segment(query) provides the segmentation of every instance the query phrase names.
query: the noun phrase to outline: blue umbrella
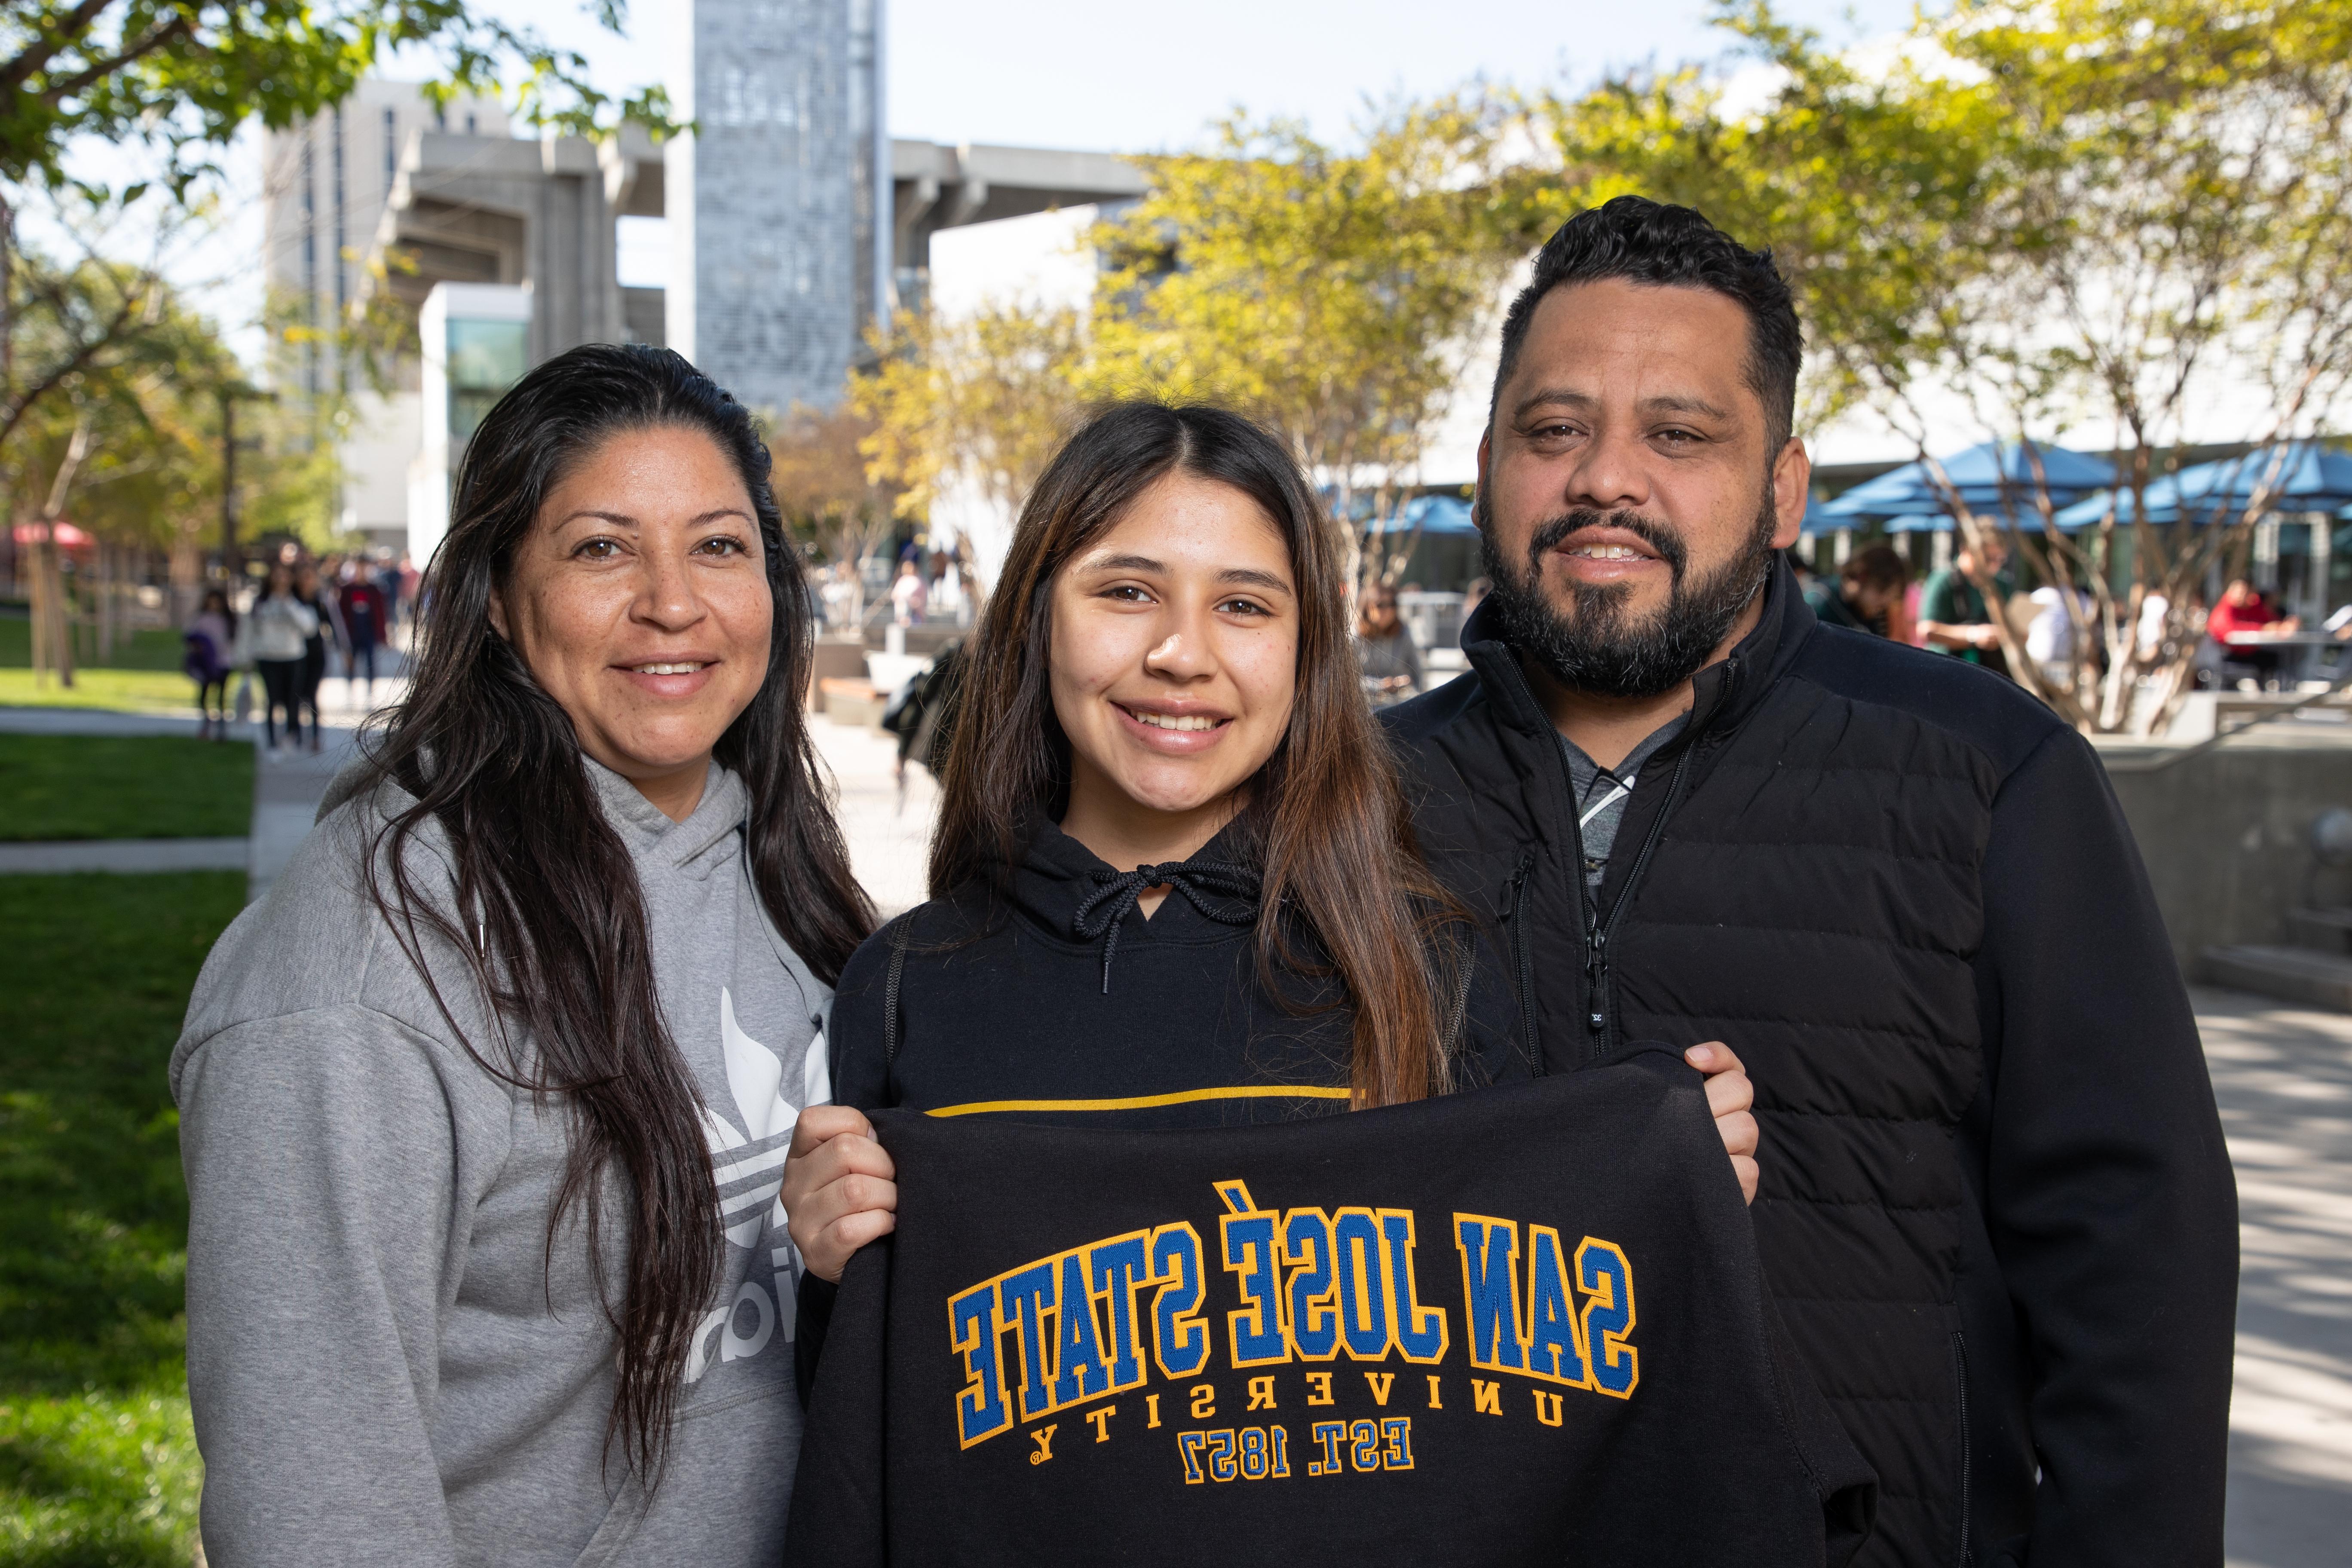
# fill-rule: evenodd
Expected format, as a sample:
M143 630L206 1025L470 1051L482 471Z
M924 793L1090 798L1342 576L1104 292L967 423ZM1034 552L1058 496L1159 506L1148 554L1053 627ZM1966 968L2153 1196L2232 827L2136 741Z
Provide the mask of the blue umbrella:
M1859 484L1823 505L1829 517L1843 520L1838 527L1866 520L1886 520L1895 531L1945 531L1952 526L1941 494L1924 462L1913 462ZM1982 443L1942 461L1946 476L1971 511L1990 512L2002 510L2006 501L2028 501L2034 489L2032 457L2021 442ZM2103 459L2059 447L2042 446L2035 447L2053 504L2063 505L2088 490L2114 483L2115 469Z
M1816 499L1809 498L1808 504L1801 527L1801 533L1809 536L1852 528L1854 524L1853 519L1833 516L1827 511L1827 503Z
M2199 465L2152 482L2146 489L2147 521L2159 525L2178 522L2185 513L2194 522L2235 521L2266 479L2271 481L2270 510L2290 512L2333 510L2352 501L2352 456L2314 442L2296 442L2283 449L2265 448L2242 456ZM2058 514L2061 527L2095 526L2116 504L2119 521L2127 521L2133 498L2125 491L2118 501L2104 491L2088 498Z
M1411 500L1392 516L1371 531L1388 533L1410 532L1417 524L1425 535L1453 534L1468 535L1477 532L1468 502L1455 496L1426 495Z

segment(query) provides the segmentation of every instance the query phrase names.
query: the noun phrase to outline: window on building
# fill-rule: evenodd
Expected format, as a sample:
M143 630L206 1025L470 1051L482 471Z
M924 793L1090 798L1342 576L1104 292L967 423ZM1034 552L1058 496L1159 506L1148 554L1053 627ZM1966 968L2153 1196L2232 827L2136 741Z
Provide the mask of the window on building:
M384 183L388 191L396 177L398 154L398 133L397 116L394 109L387 107L383 112Z

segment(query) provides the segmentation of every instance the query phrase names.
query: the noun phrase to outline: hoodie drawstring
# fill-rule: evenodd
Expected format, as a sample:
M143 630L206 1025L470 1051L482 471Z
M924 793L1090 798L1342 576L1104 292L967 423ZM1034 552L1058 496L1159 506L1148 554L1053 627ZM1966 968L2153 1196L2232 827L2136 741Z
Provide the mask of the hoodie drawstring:
M1143 891L1160 885L1172 886L1203 916L1226 925L1249 925L1256 920L1261 882L1251 868L1227 862L1189 861L1142 867L1129 872L1100 870L1091 873L1097 889L1078 906L1073 920L1074 931L1084 942L1103 938L1103 994L1108 994L1111 965L1124 917L1137 907ZM1213 894L1241 900L1234 904L1214 902Z

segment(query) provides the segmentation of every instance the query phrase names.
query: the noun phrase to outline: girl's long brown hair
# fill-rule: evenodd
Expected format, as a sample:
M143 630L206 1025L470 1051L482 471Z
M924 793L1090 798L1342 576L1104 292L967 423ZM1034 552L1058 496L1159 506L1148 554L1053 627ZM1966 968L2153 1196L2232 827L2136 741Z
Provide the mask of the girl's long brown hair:
M1364 698L1349 632L1339 543L1317 499L1282 443L1247 419L1215 407L1122 402L1099 411L1053 458L1023 510L1002 574L968 653L929 872L933 897L1003 874L1021 852L1020 838L1032 816L1066 799L1070 751L1048 695L1052 588L1061 570L1116 523L1148 489L1174 471L1234 487L1258 505L1286 539L1301 606L1296 692L1286 733L1249 784L1242 822L1263 868L1256 943L1261 984L1279 998L1278 972L1336 974L1352 1010L1352 1104L1362 1109L1443 1093L1450 1080L1439 998L1449 994L1452 963L1438 928L1460 917L1418 856L1394 763Z
M602 1282L606 1189L625 1224L624 1299L604 1303L617 1338L617 1384L607 1433L650 1485L658 1480L688 1346L719 1282L726 1251L696 1080L667 1029L656 997L644 900L630 853L604 816L572 721L490 624L489 603L551 489L604 441L621 431L677 426L707 435L730 461L752 500L773 607L770 663L758 694L717 742L716 760L742 777L751 799L745 832L751 877L770 919L814 973L830 984L874 923L871 907L854 878L805 725L802 699L814 659L813 626L803 570L768 484L770 457L747 410L674 352L592 344L535 368L492 408L471 440L457 480L450 531L433 560L411 692L366 753L373 777L414 797L383 824L364 874L367 889L466 1048L488 1073L562 1104L572 1117L566 1164L545 1232L551 1256L566 1216L578 1205L591 1271ZM494 1007L499 1043L468 1039L434 982L424 948L428 934L459 956ZM453 905L414 877L407 842L437 822L455 863Z

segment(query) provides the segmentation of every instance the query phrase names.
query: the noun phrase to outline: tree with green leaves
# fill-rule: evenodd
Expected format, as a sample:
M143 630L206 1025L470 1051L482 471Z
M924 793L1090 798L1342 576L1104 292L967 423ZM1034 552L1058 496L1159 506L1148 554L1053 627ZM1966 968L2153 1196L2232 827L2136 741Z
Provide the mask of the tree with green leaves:
M1147 197L1099 228L1095 243L1114 260L1097 293L1090 353L1077 384L1087 395L1211 398L1253 414L1284 437L1307 469L1332 491L1336 514L1390 547L1370 563L1371 575L1392 576L1411 552L1411 536L1379 531L1420 480L1420 461L1489 325L1508 268L1526 251L1525 213L1503 195L1505 107L1475 90L1392 109L1366 126L1354 151L1324 144L1293 121L1226 120L1210 152L1141 159L1153 185Z
M8 521L32 535L19 569L32 588L35 667L71 682L70 619L55 537L79 485L117 473L126 462L143 469L165 460L152 454L133 459L127 449L152 432L158 404L207 383L208 372L229 358L205 324L179 309L154 269L104 258L90 251L58 259L36 250L19 254L15 270L23 296L16 323L22 376L0 403L0 482L12 500Z
M1027 300L997 301L961 316L899 314L887 344L877 336L872 367L852 374L847 406L867 427L860 442L871 482L892 492L898 517L929 517L945 496L971 495L1008 516L1015 514L1086 401L1081 386L1089 353L1086 319L1076 310Z
M199 205L218 153L249 121L281 130L341 101L370 69L398 50L425 49L441 70L428 95L507 93L523 122L566 132L604 135L630 118L663 130L672 125L666 92L656 85L616 98L591 83L584 58L455 0L336 0L323 6L282 0L29 0L0 13L0 469L24 466L8 449L13 436L52 398L101 377L106 365L169 347L150 319L162 285L155 266L121 268L89 254L67 265L16 250L16 216L29 198L77 208L64 231L76 236L139 207L152 185L180 209ZM95 141L142 148L155 155L152 176L118 191L77 176L73 148ZM625 24L624 0L593 0L593 15L615 32Z
M69 178L67 151L78 138L146 143L165 154L161 175L181 194L248 121L281 130L340 101L381 61L403 49L420 48L436 55L443 73L428 92L491 95L507 84L525 122L584 135L610 132L625 118L667 126L668 100L657 86L616 99L589 82L584 58L455 0L332 0L323 6L292 0L33 0L7 6L0 28L0 181L51 183ZM617 32L625 21L624 0L595 0L593 11L602 26Z
M2057 426L2104 430L2118 457L2126 500L2092 530L2060 531L2046 483L2026 482L1993 515L1976 515L1944 481L1946 503L1964 538L1999 529L2042 582L2071 582L2091 596L2089 613L2067 597L2078 657L2053 679L2033 666L2007 620L1995 618L2012 672L2072 721L2090 731L2160 728L2179 702L2201 631L2195 607L2210 569L2242 549L2277 498L2263 484L2241 506L2158 527L2141 521L2136 498L2182 460L2224 379L2254 385L2270 408L2255 436L2277 441L2317 432L2342 404L2352 352L2352 12L2269 0L2041 0L2026 6L1970 0L1918 21L1902 49L1859 61L1780 21L1760 0L1721 0L1717 18L1774 70L1778 84L1760 105L1734 109L1702 73L1633 73L1544 106L1570 177L1553 201L1572 209L1630 189L1696 206L1749 243L1769 243L1796 291L1813 354L1807 412L1816 420L1863 406L1910 440L1940 481L1927 440L1959 408L1988 436L2012 440ZM2165 604L2165 635L2143 638L2140 616L2152 598Z
M829 413L796 405L767 438L772 456L771 487L789 528L831 566L849 569L852 597L848 611L852 626L861 623L865 607L862 580L856 574L858 563L890 538L898 519L895 489L871 473L863 449L878 433L875 420L848 405Z

